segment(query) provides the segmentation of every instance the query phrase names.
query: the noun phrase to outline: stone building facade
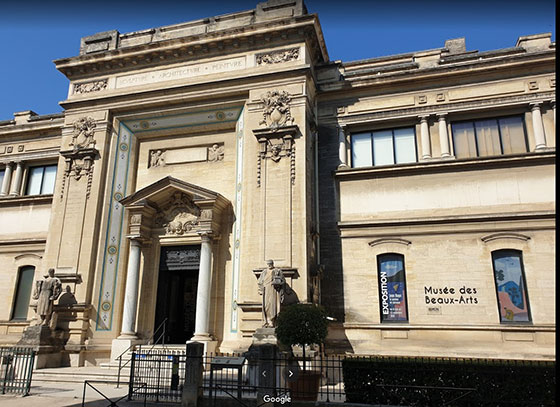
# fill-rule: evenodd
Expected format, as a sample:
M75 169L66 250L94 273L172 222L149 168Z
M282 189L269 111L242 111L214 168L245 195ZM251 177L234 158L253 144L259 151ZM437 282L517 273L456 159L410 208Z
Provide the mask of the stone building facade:
M351 62L330 61L317 16L308 13L302 1L269 0L253 10L126 34L114 30L82 38L79 56L54 61L70 83L62 114L39 116L28 110L0 123L0 299L0 343L15 343L34 318L32 286L53 266L66 291L56 305L52 326L65 337L67 360L73 365L95 364L112 359L133 344L144 343L165 323L167 342L180 344L193 338L204 342L208 350L230 351L247 349L262 315L256 280L267 259L273 259L301 300L323 304L335 320L330 325L328 351L375 354L528 359L555 359L555 236L555 46L549 33L520 37L512 48L483 52L466 50L464 39L447 40L442 48Z

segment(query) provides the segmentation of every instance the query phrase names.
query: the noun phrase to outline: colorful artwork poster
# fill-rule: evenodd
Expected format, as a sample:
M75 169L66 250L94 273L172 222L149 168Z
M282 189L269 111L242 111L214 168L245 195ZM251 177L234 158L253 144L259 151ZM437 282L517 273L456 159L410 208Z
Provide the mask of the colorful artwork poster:
M501 322L530 322L529 317L527 295L524 281L521 257L519 253L512 251L502 251L493 255L495 277L499 306Z
M406 300L406 294L405 277L403 256L394 254L388 254L379 257L379 286L380 296L381 318L381 322L406 321L408 320Z

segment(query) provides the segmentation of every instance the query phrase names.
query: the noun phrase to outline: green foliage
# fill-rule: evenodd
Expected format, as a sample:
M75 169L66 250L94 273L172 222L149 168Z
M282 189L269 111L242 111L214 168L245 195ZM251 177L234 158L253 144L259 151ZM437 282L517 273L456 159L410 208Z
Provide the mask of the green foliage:
M394 357L373 357L369 358L348 358L343 361L343 376L347 401L357 403L420 406L434 406L447 405L457 407L483 406L487 407L510 406L553 406L555 401L555 363L501 360Z
M322 307L311 304L294 304L282 309L277 318L276 334L279 341L284 344L289 345L300 345L302 346L314 344L322 344L325 340L327 335L328 323L326 311Z

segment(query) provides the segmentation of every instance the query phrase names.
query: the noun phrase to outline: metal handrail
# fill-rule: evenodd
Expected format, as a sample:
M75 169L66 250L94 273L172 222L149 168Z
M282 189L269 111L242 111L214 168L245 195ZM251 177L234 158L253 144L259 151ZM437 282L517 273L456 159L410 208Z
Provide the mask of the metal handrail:
M163 327L161 335L158 338L153 344L152 347L148 353L149 354L153 348L159 341L159 340L163 338L162 345L166 344L165 343L166 323L168 319L167 316L154 331L151 337L148 339L147 344L150 344L153 339L158 331ZM117 388L119 388L120 380L121 370L125 367L130 363L131 359L127 360L123 366L122 361L122 357L128 352L136 346L136 344L132 344L115 359L119 359L119 365L117 379Z

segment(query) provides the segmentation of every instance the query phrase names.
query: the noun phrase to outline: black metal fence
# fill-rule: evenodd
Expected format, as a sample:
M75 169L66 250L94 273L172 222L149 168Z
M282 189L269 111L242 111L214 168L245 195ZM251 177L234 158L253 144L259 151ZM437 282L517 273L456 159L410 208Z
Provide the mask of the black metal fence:
M215 405L219 405L219 398L232 398L242 400L261 399L265 395L270 400L304 400L341 403L346 402L342 372L342 361L343 357L318 355L305 361L286 353L274 354L271 358L248 354L243 355L221 354L214 355L210 354L203 357L204 372L202 386L203 394L211 399ZM240 357L244 359L242 367L230 366L223 362Z
M222 406L225 399L238 400L240 405L253 405L269 401L284 404L289 401L303 400L336 403L353 403L422 406L505 406L554 405L555 391L554 362L534 362L475 360L470 359L381 357L327 356L317 353L305 361L290 354L275 351L264 352L261 345L258 350L237 354L195 354L187 369L186 351L154 351L144 354L134 352L131 371L129 398L168 402L181 402L184 382L189 383L186 390L198 388L211 406ZM184 378L187 371L198 371L199 377Z
M0 388L2 394L12 393L28 395L31 386L32 374L35 356L35 351L30 348L22 347L0 347Z
M178 350L152 350L145 353L135 352L132 353L129 387L129 399L146 399L150 401L163 402L180 402L185 378L185 372L186 352Z
M210 353L202 356L203 373L201 387L204 396L209 398L218 406L220 399L227 398L242 400L253 400L260 396L267 395L271 398L289 397L293 399L333 402L345 402L345 397L342 373L342 356L317 356L304 362L295 357L283 354L275 354L270 358L263 358L256 355L241 354ZM154 350L148 353L133 352L129 385L129 398L139 400L146 398L150 401L163 402L180 402L185 378L186 351Z

